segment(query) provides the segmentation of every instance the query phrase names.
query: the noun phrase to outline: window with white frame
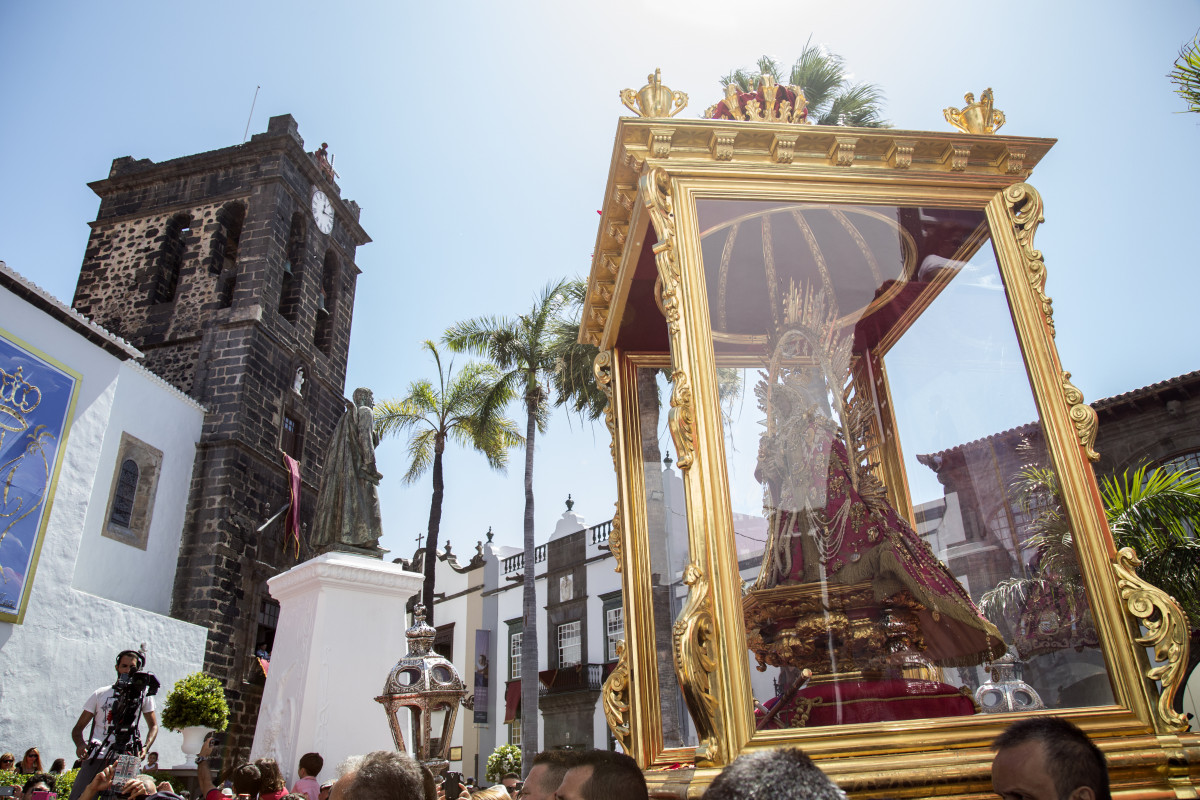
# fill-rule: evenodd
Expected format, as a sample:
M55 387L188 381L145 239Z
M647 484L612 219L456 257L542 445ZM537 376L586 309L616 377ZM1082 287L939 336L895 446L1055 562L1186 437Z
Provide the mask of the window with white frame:
M510 634L510 679L515 680L521 678L521 660L522 632L518 631Z
M624 639L623 607L607 608L605 616L607 661L614 661L618 658L616 650L617 642Z
M521 718L517 717L509 724L509 736L508 743L520 747L521 745Z
M581 663L582 652L581 624L580 620L561 624L557 629L558 643L558 664L559 668L575 665Z

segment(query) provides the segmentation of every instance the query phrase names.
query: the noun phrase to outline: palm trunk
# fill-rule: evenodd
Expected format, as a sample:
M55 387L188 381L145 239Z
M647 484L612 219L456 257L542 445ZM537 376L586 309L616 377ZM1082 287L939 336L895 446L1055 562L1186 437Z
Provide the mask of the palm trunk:
M535 577L535 552L533 474L535 436L537 431L535 405L527 399L527 428L524 485L525 490L524 539L523 629L521 653L522 673L521 744L523 773L527 774L532 765L534 755L539 751L539 722L538 705L539 695L537 613Z
M422 601L425 606L426 620L429 625L434 625L434 601L436 566L436 550L438 545L444 490L442 460L445 443L439 442L435 444L435 454L432 467L433 489L424 556L424 580Z

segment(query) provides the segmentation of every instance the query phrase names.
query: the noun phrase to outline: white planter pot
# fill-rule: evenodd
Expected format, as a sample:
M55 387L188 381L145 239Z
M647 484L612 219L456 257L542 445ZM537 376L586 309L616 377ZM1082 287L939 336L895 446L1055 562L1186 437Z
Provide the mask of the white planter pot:
M185 762L177 768L194 767L194 762L204 743L205 736L211 729L204 726L187 726L182 729L183 740L181 748L185 756Z

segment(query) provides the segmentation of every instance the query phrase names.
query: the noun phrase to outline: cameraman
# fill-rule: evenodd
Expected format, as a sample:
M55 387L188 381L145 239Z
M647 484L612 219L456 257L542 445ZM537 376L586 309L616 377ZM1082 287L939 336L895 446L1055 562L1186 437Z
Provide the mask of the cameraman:
M84 759L72 788L70 800L77 800L93 778L113 761L120 754L104 752L99 748L89 753L90 742L104 742L112 717L112 713L115 702L114 686L105 686L95 691L85 703L84 709L72 731L77 757ZM147 732L143 749L138 757L145 758L158 733L158 725L153 698L147 695L142 703L141 712L147 723ZM125 650L118 654L115 666L118 677L137 672L145 662L139 651ZM86 742L82 733L89 723L93 724L90 739Z

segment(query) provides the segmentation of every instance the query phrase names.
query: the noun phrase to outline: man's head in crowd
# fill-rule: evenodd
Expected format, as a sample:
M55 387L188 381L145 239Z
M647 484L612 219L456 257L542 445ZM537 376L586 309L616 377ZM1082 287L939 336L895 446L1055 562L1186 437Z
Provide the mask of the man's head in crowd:
M32 791L44 791L52 793L56 791L56 779L54 775L47 773L38 773L28 778L22 788L22 797L28 797Z
M330 800L423 800L425 794L424 779L420 768L412 758L403 753L381 750L348 759L339 766L339 778L335 783L330 794Z
M259 794L261 786L261 773L258 767L252 764L245 764L235 769L232 776L232 787L235 795L249 795L252 799Z
M522 800L551 800L568 770L575 765L579 757L574 751L564 750L551 750L536 754L533 760L533 765L527 774L522 787L521 796Z
M115 667L118 674L123 675L138 671L142 662L142 658L137 651L126 650L119 653L116 660Z
M839 787L831 781L807 755L797 747L748 753L739 757L725 768L704 793L703 800L845 800L845 795Z
M157 784L153 776L145 773L140 773L129 780L139 783L146 789L145 795L154 794L157 790Z
M992 789L1005 800L1111 800L1106 761L1103 754L1084 732L1067 720L1054 717L1034 717L1015 722L994 741L993 746L998 752L992 763Z
M636 762L630 756L620 753L602 750L590 750L578 754L576 762L567 771L554 796L558 800L640 800L647 800L648 792L644 777Z

